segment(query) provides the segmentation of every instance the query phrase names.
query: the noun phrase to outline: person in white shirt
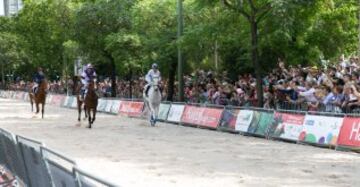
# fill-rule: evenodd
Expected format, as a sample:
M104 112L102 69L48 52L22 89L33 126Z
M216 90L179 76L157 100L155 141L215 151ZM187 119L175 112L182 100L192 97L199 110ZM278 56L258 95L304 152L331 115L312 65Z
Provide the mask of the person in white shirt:
M145 85L145 93L148 98L148 93L150 86L153 82L154 77L155 78L158 78L159 82L161 81L161 74L159 70L158 71L158 66L156 63L152 64L152 69L149 70L145 77L145 81L148 83Z

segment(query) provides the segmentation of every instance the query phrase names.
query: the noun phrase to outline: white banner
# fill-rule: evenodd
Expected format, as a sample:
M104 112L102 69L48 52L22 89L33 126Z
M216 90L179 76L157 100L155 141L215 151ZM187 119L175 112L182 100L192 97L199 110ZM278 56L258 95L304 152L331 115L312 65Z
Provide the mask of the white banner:
M114 114L118 114L119 112L120 107L121 103L121 101L119 100L114 100L112 105L111 108L110 112Z
M71 97L73 98L72 101L72 102L70 106L72 108L77 108L77 98L75 97Z
M237 131L244 132L248 132L248 129L252 121L254 116L254 112L249 110L240 110L240 111L237 117L235 126L235 130Z
M62 105L63 107L67 107L70 97L68 96L66 96L64 100Z
M176 104L172 104L169 112L167 120L171 122L180 122L184 109L185 106L183 105Z
M339 135L339 132L341 128L343 122L343 118L341 117L316 116L314 115L306 115L304 122L303 129L303 130L300 135L300 140L303 141L310 143L320 144L327 145L336 145L336 141Z
M111 111L111 110L113 104L113 100L107 100L105 109L103 110L106 112L110 113Z
M284 139L289 140L298 141L300 135L303 130L303 126L305 115L276 112L274 116L274 120L273 124L276 128L272 136L275 137Z
M47 95L46 98L46 104L51 104L52 98L54 96L50 95Z
M103 99L99 99L98 102L97 111L99 111L104 112L105 110L107 101Z

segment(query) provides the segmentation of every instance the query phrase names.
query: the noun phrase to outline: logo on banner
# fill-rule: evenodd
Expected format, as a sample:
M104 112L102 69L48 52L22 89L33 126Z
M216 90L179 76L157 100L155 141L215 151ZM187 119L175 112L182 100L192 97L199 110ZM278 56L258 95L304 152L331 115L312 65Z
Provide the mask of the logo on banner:
M349 137L350 135L349 139L351 140L360 141L360 123L353 122L355 123L352 124L352 128Z
M314 120L307 120L306 123L306 125L310 126L314 126L315 122ZM321 126L321 125L320 124L320 126Z

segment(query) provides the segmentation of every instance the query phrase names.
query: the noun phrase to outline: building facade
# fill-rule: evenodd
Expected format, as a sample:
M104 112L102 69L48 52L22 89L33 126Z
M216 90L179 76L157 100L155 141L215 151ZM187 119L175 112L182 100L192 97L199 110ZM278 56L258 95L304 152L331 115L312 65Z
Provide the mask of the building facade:
M23 4L22 0L0 0L0 16L10 16L16 14L22 9L23 5Z

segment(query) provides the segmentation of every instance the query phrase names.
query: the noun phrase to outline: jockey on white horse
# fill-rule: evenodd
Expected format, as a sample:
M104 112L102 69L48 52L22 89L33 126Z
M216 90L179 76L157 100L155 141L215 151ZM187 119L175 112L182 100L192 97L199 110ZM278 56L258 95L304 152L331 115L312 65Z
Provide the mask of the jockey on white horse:
M161 94L161 89L159 84L161 80L161 77L160 72L158 69L158 64L154 63L151 70L149 70L149 71L145 77L147 84L145 87L144 95L144 99L151 113L151 125L155 125L158 111L159 110L159 106L161 102L162 95Z
M145 85L145 94L147 98L148 96L148 94L151 84L153 84L154 78L157 79L155 78L159 79L156 81L160 82L161 80L161 75L159 69L158 71L158 66L155 62L153 65L152 63L152 69L149 70L145 77L145 81L148 83Z

